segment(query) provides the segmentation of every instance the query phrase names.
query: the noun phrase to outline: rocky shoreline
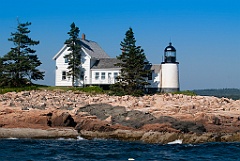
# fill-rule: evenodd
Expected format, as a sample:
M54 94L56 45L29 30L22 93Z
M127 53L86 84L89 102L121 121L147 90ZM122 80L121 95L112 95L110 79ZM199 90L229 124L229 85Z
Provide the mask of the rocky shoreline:
M43 129L24 128L1 128L0 131L0 138L22 138L41 139L46 139L65 138L74 138L74 139L78 138L79 135L77 131L73 129L68 129L64 128L64 129L59 128Z
M161 143L165 144L177 140L181 140L186 143L223 142L229 142L240 141L240 100L235 101L230 99L205 96L193 96L165 94L161 95L156 94L140 97L125 96L91 95L83 93L78 93L70 91L66 92L63 91L33 90L34 91L12 92L0 95L0 138L42 138L46 139L51 138L73 138L82 137L88 139L100 138L109 139L116 139L130 141L142 141L148 143Z

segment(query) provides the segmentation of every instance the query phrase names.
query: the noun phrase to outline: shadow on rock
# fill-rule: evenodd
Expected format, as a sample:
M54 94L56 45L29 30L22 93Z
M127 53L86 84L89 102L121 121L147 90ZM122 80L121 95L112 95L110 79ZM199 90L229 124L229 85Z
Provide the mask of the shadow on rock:
M55 113L49 113L45 115L48 117L48 118L47 122L48 126L52 126L52 127L56 126L71 127L75 127L76 125L76 123L70 114L66 112L61 113L60 115L58 115Z
M145 113L141 111L136 110L126 111L125 107L121 106L115 106L115 107L108 104L94 104L92 105L88 105L79 109L78 112L87 112L91 115L95 115L98 119L103 120L104 120L111 116L111 123L114 124L118 124L129 127L133 128L138 129L145 125L150 124L157 124L155 123L162 124L169 123L173 129L179 130L180 131L186 133L190 132L201 133L206 131L205 127L201 124L197 124L193 122L187 121L181 121L171 117L167 116L162 116L158 118L155 117L149 113Z
M201 124L200 123L198 124L194 122L188 121L181 121L171 117L167 116L161 116L161 117L157 119L157 123L170 123L172 126L172 128L179 130L182 132L186 133L190 132L201 133L206 132L206 128Z
M94 115L98 117L99 119L104 120L110 116L112 116L117 114L121 115L120 114L127 112L126 111L125 107L121 106L115 106L115 107L108 104L95 104L91 105L88 105L84 107L82 107L77 111L80 112L87 112L91 115Z
M126 111L125 107L121 106L115 106L115 107L108 104L95 104L93 105L88 105L79 109L78 112L87 112L91 114L89 115L93 115L97 116L98 119L103 120L104 120L110 116L111 116L111 120L112 124L121 124L121 125L135 128L139 128L145 124L148 124L153 122L156 118L150 114L146 114L138 110Z

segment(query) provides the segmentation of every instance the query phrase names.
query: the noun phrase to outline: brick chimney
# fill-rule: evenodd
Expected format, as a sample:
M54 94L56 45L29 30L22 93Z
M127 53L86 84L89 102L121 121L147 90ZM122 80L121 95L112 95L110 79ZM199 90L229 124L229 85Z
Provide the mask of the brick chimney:
M86 38L86 36L83 32L82 36L82 40L85 40Z

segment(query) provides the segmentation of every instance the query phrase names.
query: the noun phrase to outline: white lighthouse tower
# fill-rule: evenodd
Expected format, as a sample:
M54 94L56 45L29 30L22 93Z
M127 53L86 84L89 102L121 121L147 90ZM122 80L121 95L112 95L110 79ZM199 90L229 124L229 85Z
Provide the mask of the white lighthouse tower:
M160 91L163 92L172 92L179 91L180 87L179 86L179 70L178 66L179 62L176 62L176 49L173 47L171 42L170 41L169 46L166 47L164 51L164 59L162 63L161 62L160 72L161 76L160 77Z

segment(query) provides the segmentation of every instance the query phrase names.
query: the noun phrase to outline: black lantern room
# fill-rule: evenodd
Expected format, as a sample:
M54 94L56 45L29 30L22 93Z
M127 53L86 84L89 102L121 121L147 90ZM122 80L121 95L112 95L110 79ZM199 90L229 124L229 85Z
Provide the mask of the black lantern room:
M166 47L164 51L164 62L162 63L179 63L177 62L176 61L176 49L173 47L171 42L170 41L169 46Z

